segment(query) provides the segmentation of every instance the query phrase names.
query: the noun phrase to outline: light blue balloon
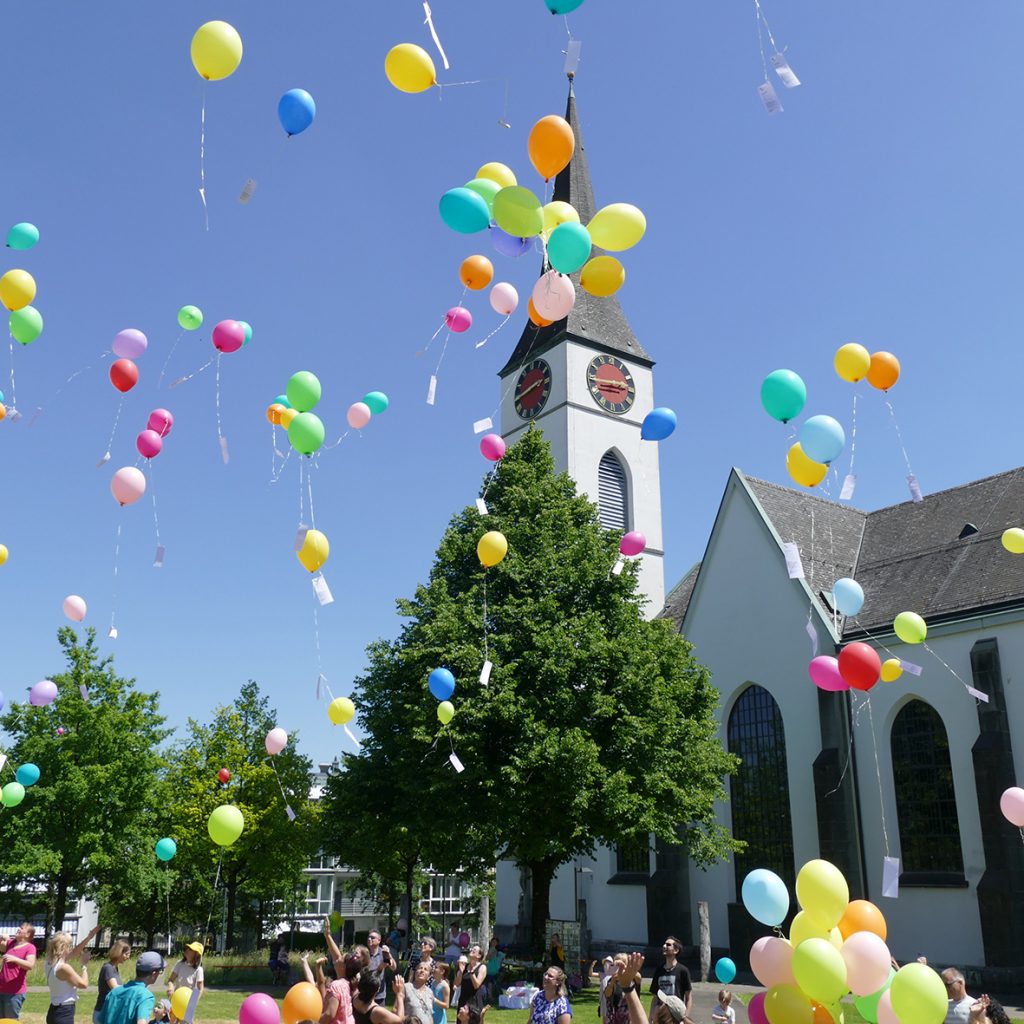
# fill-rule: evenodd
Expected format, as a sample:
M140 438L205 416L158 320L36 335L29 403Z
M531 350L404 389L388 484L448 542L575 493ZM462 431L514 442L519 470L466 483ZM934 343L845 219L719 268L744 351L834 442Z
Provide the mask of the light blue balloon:
M37 765L30 763L25 763L16 769L16 779L22 786L29 787L35 784L40 779L40 770Z
M486 201L477 193L465 187L449 189L441 198L439 205L440 216L448 227L456 232L469 234L484 230L490 225L490 214Z
M28 222L21 222L12 226L9 230L6 241L7 247L17 250L29 250L39 241L40 233L36 226Z
M741 894L743 905L754 918L763 924L774 926L781 924L788 912L790 903L789 894L785 884L779 876L770 870L761 868L751 871L742 882Z
M833 417L825 415L816 415L806 420L800 430L799 439L802 450L811 459L820 463L829 464L841 453L845 444L845 433L842 426Z
M439 701L448 700L455 691L455 679L452 673L446 668L438 668L431 672L428 679L428 684L431 694Z
M564 274L574 273L584 265L590 256L592 243L589 231L582 224L570 222L559 224L552 232L547 243L548 258L553 268Z
M169 861L176 855L176 844L175 840L169 837L159 839L155 846L155 852L158 859L165 862Z
M1 390L0 392L0 404L2 404L4 400L3 392ZM2 709L2 702L0 702L0 709Z
M833 603L836 609L841 613L848 616L855 616L860 612L864 604L864 593L862 587L853 578L841 578L834 583L833 590Z
M715 965L715 972L717 980L723 984L728 984L734 980L737 973L737 969L733 960L727 957L723 957L718 960Z
M664 439L671 435L677 426L677 417L673 410L664 407L652 410L644 419L641 429L641 437L646 440L659 441Z
M283 128L289 136L298 135L312 124L316 113L316 106L314 100L308 92L302 89L292 89L283 94L278 105L278 117Z

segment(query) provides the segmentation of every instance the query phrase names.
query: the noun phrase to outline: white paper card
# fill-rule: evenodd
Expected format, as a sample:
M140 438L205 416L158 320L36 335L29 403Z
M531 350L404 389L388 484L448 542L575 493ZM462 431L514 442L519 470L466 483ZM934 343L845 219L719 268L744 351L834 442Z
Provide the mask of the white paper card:
M106 464L111 458L111 454L108 450L96 464L96 468L100 468Z
M1 771L7 762L7 755L0 752L0 769Z
M487 660L483 663L479 678L480 684L486 687L489 683L490 676L493 666L491 661Z
M798 546L795 542L787 542L782 545L788 573L790 579L800 579L804 578L804 572Z
M428 389L426 403L431 406L435 404L435 399L437 379L433 374L430 378Z
M920 487L916 477L914 474L910 474L906 477L912 500L915 502L921 502L923 499Z
M325 579L321 574L312 579L313 588L321 606L333 603L334 599L329 587Z
M812 649L812 657L818 656L819 646L818 634L812 621L809 619L806 624L806 631L811 641Z
M83 683L80 687L80 695L83 700L84 701L88 702L89 696L88 688Z
M473 427L474 433L480 433L493 427L493 423L490 417L484 418L474 422Z
M453 751L450 755L449 760L456 772L461 774L464 770L464 765L455 753Z
M246 181L239 197L239 202L246 205L252 197L257 186L256 180L252 178L246 179Z
M840 500L848 500L853 497L856 481L856 476L851 473L846 475L843 482L839 497Z
M579 66L581 47L581 40L570 39L567 45L566 54L566 58L563 70L564 75L574 75Z
M611 575L616 576L620 575L622 573L625 563L624 559L621 557L616 561L611 570Z
M111 626L108 632L108 638L113 639L117 639L118 635L118 631L115 626Z
M303 523L300 523L297 529L297 532L294 544L294 550L297 552L301 550L303 546L310 527Z
M192 992L183 1019L184 1024L192 1024L200 995L200 990L196 987Z
M15 408L8 409L7 419L12 423L17 422L23 417L20 411Z
M223 463L228 465L229 459L228 441L226 437L220 436L219 442Z
M922 667L916 664L899 658L901 670L915 676L920 676L922 673Z
M482 498L476 498L476 506L478 511L480 515L488 515L488 509L485 500Z
M165 555L165 546L161 545L158 545L154 557L154 567L160 568L163 567Z
M988 703L990 699L988 695L972 687L968 686L966 691L974 698L985 703Z
M771 62L774 69L786 88L795 88L801 84L799 79L792 70L785 58L781 53L775 53L771 58Z
M898 898L899 892L900 859L886 856L883 862L883 871L882 896L890 898Z
M343 726L344 731L357 749L362 749L362 745L350 729L348 725Z
M295 821L296 815L291 806L286 804L285 811L289 821L293 822ZM198 994L198 990L197 992L194 994Z
M773 115L783 112L783 108L771 83L765 80L758 88L758 93L767 113Z

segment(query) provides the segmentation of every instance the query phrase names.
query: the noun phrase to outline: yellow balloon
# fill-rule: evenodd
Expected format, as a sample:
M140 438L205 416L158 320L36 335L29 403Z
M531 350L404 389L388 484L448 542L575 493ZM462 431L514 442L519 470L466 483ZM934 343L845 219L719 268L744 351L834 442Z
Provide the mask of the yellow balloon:
M329 542L323 533L314 529L306 531L302 546L296 553L301 564L311 573L316 571L327 561L329 554Z
M517 185L517 178L510 168L499 162L490 162L480 167L475 178L484 178L495 182L503 188Z
M857 382L866 376L871 365L871 355L865 347L856 343L848 343L840 347L835 354L834 361L835 370L842 379L851 382Z
M543 208L544 228L542 235L546 238L554 228L563 223L580 223L580 215L571 204L557 199L546 204Z
M821 927L806 911L800 911L794 917L789 929L789 942L795 948L801 943L812 938L829 938L829 930Z
M388 53L385 60L385 73L390 83L397 89L406 93L420 93L436 85L436 71L430 55L423 49L417 45L409 43L395 45Z
M5 545L0 544L0 565L2 565L8 560L9 554L8 550Z
M219 80L229 77L238 67L242 59L243 49L241 38L236 30L229 24L223 21L211 21L204 24L196 31L191 43L191 58L194 66L201 77L207 80Z
M793 481L805 487L814 487L824 479L828 471L827 465L812 460L803 451L798 441L789 449L786 459L786 468Z
M1001 538L1002 544L1006 550L1014 554L1024 554L1024 529L1015 526L1004 531Z
M839 928L834 926L830 931L828 935L829 942L838 950L842 950L841 949L845 940Z
M646 229L646 220L644 214L635 206L625 203L615 203L604 207L596 214L587 226L593 243L597 247L610 251L622 251L630 248L642 239Z
M500 563L506 556L508 549L508 541L500 531L489 531L482 536L478 542L477 551L479 559L485 567L493 567Z
M171 998L171 1009L175 1017L180 1021L184 1020L192 994L192 989L182 986L175 989Z
M895 658L890 658L883 662L881 668L881 680L886 683L895 681L899 679L903 671L899 659Z
M455 712L454 704L446 700L439 703L437 710L437 717L442 724L446 725L453 719Z
M294 408L283 408L279 415L279 422L286 430L294 418L298 415L298 411Z
M327 710L330 721L336 725L344 725L353 719L355 715L355 707L352 701L346 697L337 697L329 705Z
M772 987L767 991L764 1004L764 1010L770 1024L813 1024L813 1009L807 996L795 985L782 984Z
M8 310L15 311L23 308L32 302L36 294L36 284L31 274L21 269L12 269L3 274L0 278L0 301Z
M801 907L813 920L818 927L831 931L839 922L846 910L849 900L848 885L841 871L828 861L817 859L806 863L798 873L796 883L796 894Z
M582 268L580 280L581 287L588 293L597 297L609 297L619 290L625 280L625 269L619 260L612 256L606 255L601 255L591 258Z

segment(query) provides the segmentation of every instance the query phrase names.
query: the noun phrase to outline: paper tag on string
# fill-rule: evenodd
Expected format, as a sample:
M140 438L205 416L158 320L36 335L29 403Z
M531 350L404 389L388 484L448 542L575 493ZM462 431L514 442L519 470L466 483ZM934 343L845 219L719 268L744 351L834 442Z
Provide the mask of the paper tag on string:
M310 527L303 523L300 523L297 529L297 532L294 544L294 550L297 552L301 550L303 546Z
M899 663L902 670L914 676L920 676L922 673L922 667L914 663L899 658Z
M160 568L163 567L165 554L165 547L162 545L158 545L154 557L154 567Z
M491 660L486 660L483 664L479 677L479 681L482 686L488 686L491 673L493 666Z
M806 624L806 631L811 641L812 649L812 657L816 657L818 655L819 647L819 641L816 629L812 621L809 618Z
M429 3L424 0L423 5L425 16L425 22L429 27L433 41L442 59L444 68L448 70L450 66L444 50L441 44L433 23Z
M102 468L111 458L111 454L108 450L96 464L96 468Z
M453 752L449 756L449 761L457 773L462 773L464 770L464 765L455 753Z
M285 809L286 814L290 822L294 822L296 818L296 814L290 805L286 804Z
M485 500L482 498L476 498L476 506L479 514L483 516L488 514L488 509Z
M321 697L321 688L322 682L326 679L321 672L317 677L316 690L316 700L319 701Z
M35 423L43 411L43 407L37 407L34 412L28 424L28 427L31 428Z
M229 460L228 439L224 436L220 436L219 442L223 463L228 464Z
M838 500L848 500L853 497L856 481L856 476L850 472L844 479Z
M88 689L86 685L82 684L79 688L80 695L83 701L88 702L89 698L89 693Z
M611 575L616 576L620 575L622 573L625 563L624 558L619 557L611 569Z
M118 631L116 627L111 626L108 632L108 638L113 639L117 639L118 635Z
M344 731L357 749L362 749L362 745L350 729L348 725L343 726Z
M798 545L794 542L784 542L783 549L788 574L790 579L801 579L805 578L803 567Z
M900 859L886 856L883 862L883 871L882 896L890 898L898 898L899 892Z
M794 88L800 86L801 82L789 66L783 54L779 53L774 53L771 58L772 65L778 76L786 88Z
M7 755L0 752L0 772L6 764L7 762Z
M312 583L314 591L319 601L321 606L333 603L334 599L329 587L323 575L318 575L313 578Z
M988 695L972 687L968 686L966 691L974 698L984 703L989 703L990 699Z
M18 422L22 417L20 411L15 408L8 409L7 418L11 423Z
M252 197L257 187L257 183L255 179L249 177L246 181L239 197L239 202L246 205Z
M910 493L913 501L916 502L921 502L923 498L919 484L915 475L911 473L906 477Z
M435 404L435 398L437 379L433 374L430 378L427 396L426 403L431 406Z
M568 75L574 75L578 68L581 50L581 41L570 38L565 52L566 56L563 70L563 74Z
M783 107L777 96L773 86L770 82L766 81L759 85L757 90L766 111L769 115L773 115L783 112Z
M487 417L482 419L475 421L473 425L474 434L480 433L493 427L493 423L491 417Z

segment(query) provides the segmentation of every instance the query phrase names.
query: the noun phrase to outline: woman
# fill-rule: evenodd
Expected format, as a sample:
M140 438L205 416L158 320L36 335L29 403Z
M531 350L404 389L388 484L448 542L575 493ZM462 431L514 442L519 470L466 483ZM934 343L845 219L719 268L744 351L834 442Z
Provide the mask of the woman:
M558 933L554 933L551 939L551 943L549 951L549 965L556 967L564 971L566 963L565 958L565 951Z
M120 985L120 980L118 967L130 958L131 950L130 944L125 939L118 939L111 946L107 955L107 961L101 968L97 984L98 996L93 1015L93 1024L102 1024L102 1008L108 992Z
M1010 1020L1001 1004L986 995L982 995L970 1008L968 1020L970 1024L1010 1024Z
M604 1005L604 1013L603 1018L604 1024L626 1024L629 1020L629 1009L623 991L625 983L619 976L620 964L623 971L627 966L627 956L623 953L618 953L612 960L611 970L603 979L602 998ZM639 986L642 980L639 976L632 978L634 985Z
M412 986L406 986L405 992L406 998L405 1004L406 1014L417 1017L422 1024L431 1024L434 1014L433 992L430 987L430 968L428 964L422 962L417 966L414 976Z
M198 1001L204 989L204 973L200 961L205 948L200 942L193 942L184 947L183 958L173 967L167 986L168 998L172 998L176 988L187 988L193 993L189 999L187 1011L181 1019L186 1024L191 1024Z
M641 953L633 953L617 964L617 980L620 985L627 1004L630 1024L686 1024L690 1019L685 1016L685 1003L677 996L666 996L659 991L649 1019L639 996L640 987L635 980L641 976L644 957ZM666 998L672 1001L675 1011L665 1002Z
M47 946L45 965L45 975L50 995L50 1004L46 1016L46 1024L73 1024L79 991L87 988L89 983L87 966L91 956L86 946L95 933L91 932L78 946L72 948L70 935L59 931L50 937ZM80 957L83 973L77 973L67 961Z
M571 1024L572 1010L568 999L564 971L557 967L551 966L545 970L543 977L543 989L536 994L531 1002L531 1013L529 1024Z
M433 999L433 1024L446 1024L447 1016L446 1012L450 1004L450 988L447 978L449 971L449 967L447 963L437 960L434 964L432 989Z
M320 1024L354 1024L352 988L356 983L363 966L362 959L358 953L352 952L339 961L342 971L341 976L330 982L327 987L323 1013L320 1019Z
M492 1000L498 999L499 989L499 978L505 958L505 954L499 944L496 936L491 936L486 963L487 969L487 980L488 998Z
M460 961L455 980L455 986L458 991L457 1006L460 1011L465 1005L478 1010L484 1005L486 993L485 984L487 976L487 969L483 959L483 951L479 945L472 945L469 950L466 964Z
M394 1013L374 1001L379 990L382 976L371 968L366 967L361 970L358 976L355 994L352 1001L353 1016L355 1024L403 1024L402 1020L405 1015L405 988L403 979L399 976L395 976L393 988L395 994Z

